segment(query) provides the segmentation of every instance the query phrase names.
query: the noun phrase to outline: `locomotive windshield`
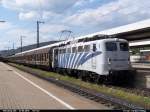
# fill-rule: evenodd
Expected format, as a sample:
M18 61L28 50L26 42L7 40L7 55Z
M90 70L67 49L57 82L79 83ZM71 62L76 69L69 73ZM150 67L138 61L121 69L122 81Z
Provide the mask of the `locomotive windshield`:
M123 51L128 51L129 50L128 43L120 43L120 50Z
M106 51L117 51L117 46L116 42L106 42Z

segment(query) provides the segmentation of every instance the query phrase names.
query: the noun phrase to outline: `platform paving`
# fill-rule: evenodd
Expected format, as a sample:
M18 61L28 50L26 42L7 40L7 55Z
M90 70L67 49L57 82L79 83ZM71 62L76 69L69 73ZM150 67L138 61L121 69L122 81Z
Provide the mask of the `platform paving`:
M64 89L57 86L51 83L39 78L32 75L19 70L4 63L0 62L0 109L111 109L101 104L97 103L93 101L87 99L83 97Z

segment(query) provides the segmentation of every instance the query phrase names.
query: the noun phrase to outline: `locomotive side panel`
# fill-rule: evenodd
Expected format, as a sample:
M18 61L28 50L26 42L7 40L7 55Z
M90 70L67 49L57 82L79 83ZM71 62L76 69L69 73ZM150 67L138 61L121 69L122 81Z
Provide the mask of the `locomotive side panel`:
M71 70L77 70L88 71L101 75L109 75L110 71L119 71L128 70L130 69L129 54L128 44L127 41L119 39L104 39L102 40L94 41L85 43L81 43L74 45L75 44L62 47L60 47L56 49L54 49L53 53L53 67L62 69L60 68Z

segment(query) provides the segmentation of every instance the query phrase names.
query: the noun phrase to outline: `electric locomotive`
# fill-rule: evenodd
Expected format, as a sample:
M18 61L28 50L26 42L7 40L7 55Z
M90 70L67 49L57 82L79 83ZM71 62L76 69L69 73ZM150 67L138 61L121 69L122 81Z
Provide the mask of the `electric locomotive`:
M46 46L39 48L23 52L10 57L9 58L10 61L15 62L26 65L35 66L45 68L65 74L65 73L74 75L84 80L92 80L97 82L101 81L102 82L109 80L115 79L115 81L119 80L120 76L124 81L126 77L128 80L130 76L129 74L131 70L130 58L128 42L127 40L115 38L111 38L111 36L105 35L95 35L97 36L90 37L86 37L78 39L70 40L65 41Z

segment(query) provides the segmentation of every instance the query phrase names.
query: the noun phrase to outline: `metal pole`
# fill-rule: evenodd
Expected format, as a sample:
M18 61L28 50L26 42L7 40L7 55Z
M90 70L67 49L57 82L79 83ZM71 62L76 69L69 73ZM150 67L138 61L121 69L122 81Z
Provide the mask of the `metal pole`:
M13 54L15 54L14 42L13 45Z
M21 42L21 53L22 51L22 35L20 40Z
M39 21L37 21L37 49L39 46Z
M8 57L9 55L9 46L7 52L8 50L7 55Z
M45 24L43 23L45 22L37 21L37 49L40 45L39 44L39 24L41 23Z
M23 45L23 38L26 36L20 36L21 48L21 52L23 51L23 47L22 49Z

